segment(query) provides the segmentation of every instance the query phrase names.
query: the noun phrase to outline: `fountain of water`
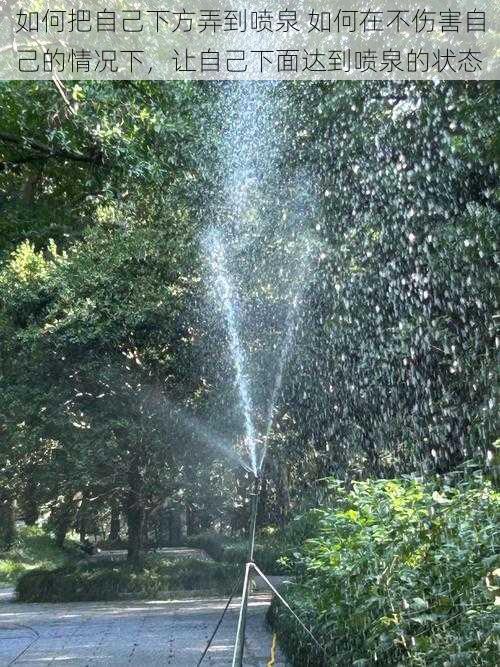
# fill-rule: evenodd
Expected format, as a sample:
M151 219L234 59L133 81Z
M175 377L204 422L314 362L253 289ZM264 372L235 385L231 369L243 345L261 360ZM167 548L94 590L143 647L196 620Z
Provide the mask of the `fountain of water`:
M212 299L210 310L219 314L224 326L234 383L244 430L244 437L250 466L255 477L259 476L264 462L288 357L292 348L306 286L310 276L317 243L306 228L314 209L313 198L309 195L310 175L300 174L296 182L283 184L280 180L280 162L286 138L286 125L283 121L287 103L275 83L244 82L221 87L220 104L216 115L224 120L218 138L217 163L213 169L219 174L209 212L209 222L202 238L202 250L206 271L206 279Z
M236 378L236 383L239 393L245 428L245 442L248 452L252 471L255 477L258 476L257 453L257 440L252 415L252 403L249 386L245 353L240 341L237 317L237 304L230 276L227 270L224 251L220 235L216 230L212 228L205 238L206 252L215 281L215 288L225 316L231 354L233 359Z
M251 516L248 561L252 564L260 480L287 361L292 346L304 290L308 283L315 243L301 228L307 208L311 212L310 198L304 195L304 186L290 188L295 194L295 201L286 196L273 202L273 207L266 206L266 187L278 174L279 139L277 133L279 110L274 107L275 86L254 83L234 85L225 101L229 126L223 134L224 140L220 167L223 197L211 215L217 222L210 225L203 238L202 245L213 302L223 319L242 419L250 468L255 478ZM242 665L249 574L247 565L233 665ZM238 285L249 300L249 293L260 303L261 313L272 313L273 322L271 339L260 330L256 315L249 316L250 307L238 290ZM281 238L284 223L291 236L287 247L272 248L274 228L279 224ZM270 294L277 294L281 303L287 305L276 313ZM264 347L260 357L251 351ZM258 375L261 379L260 388L255 380Z

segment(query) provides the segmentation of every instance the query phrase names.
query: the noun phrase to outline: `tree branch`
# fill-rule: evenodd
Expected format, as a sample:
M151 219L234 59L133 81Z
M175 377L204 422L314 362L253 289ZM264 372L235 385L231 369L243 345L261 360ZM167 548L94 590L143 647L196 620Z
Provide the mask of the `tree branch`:
M24 137L20 137L11 133L0 131L0 141L19 147L27 147L41 154L38 156L33 156L31 160L40 159L46 159L50 158L63 159L80 162L91 163L97 163L101 161L101 156L98 152L94 155L87 155L62 149L54 148L37 140ZM29 158L23 157L18 160L9 161L13 163L30 161Z

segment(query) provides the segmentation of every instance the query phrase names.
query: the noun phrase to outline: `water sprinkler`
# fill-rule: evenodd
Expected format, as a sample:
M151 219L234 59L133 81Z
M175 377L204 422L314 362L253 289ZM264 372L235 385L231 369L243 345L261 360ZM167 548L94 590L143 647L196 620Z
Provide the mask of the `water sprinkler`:
M250 569L254 561L254 554L256 527L258 508L258 503L261 486L261 479L256 472L252 494L252 502L250 520L249 543L248 553L243 586L235 645L233 657L232 667L243 667L244 648L246 624L250 578Z
M254 562L253 558L254 554L255 538L258 503L261 487L261 478L256 474L252 496L252 506L250 522L250 537L248 555L248 561L246 565L243 586L235 645L232 664L232 667L243 667L245 636L248 601L249 588L250 582L250 570L255 571L260 578L268 585L271 590L313 642L324 655L327 660L329 656L324 647L314 635L301 617L292 609L290 605L268 578L259 568ZM232 601L230 597L228 604Z

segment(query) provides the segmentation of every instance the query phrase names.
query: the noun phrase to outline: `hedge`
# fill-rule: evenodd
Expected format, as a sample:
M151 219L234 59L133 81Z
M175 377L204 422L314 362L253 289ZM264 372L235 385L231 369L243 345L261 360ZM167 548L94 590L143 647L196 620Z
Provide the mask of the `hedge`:
M202 549L216 561L238 564L246 564L248 557L248 540L241 538L232 538L212 533L205 533L187 538L186 546ZM280 560L286 555L288 548L282 538L273 538L265 536L257 539L254 550L254 559L256 563L263 572L269 575L287 574L289 569L285 562Z
M25 602L51 602L112 600L131 594L148 598L152 598L165 591L174 591L214 590L222 594L232 590L236 569L233 565L190 559L181 559L174 561L166 561L151 559L140 569L135 569L126 563L100 563L61 567L56 569L39 569L30 571L21 577L16 588L18 600Z

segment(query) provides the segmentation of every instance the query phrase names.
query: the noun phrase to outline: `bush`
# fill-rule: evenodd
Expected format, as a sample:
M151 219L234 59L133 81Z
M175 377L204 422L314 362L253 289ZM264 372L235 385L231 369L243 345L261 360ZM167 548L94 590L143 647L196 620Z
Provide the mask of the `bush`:
M26 602L51 602L105 600L117 599L126 594L135 594L142 597L154 597L164 591L194 590L201 589L225 593L232 589L236 568L228 565L192 559L180 559L176 561L168 561L152 558L147 560L142 569L137 569L126 563L97 563L62 567L54 570L40 569L30 571L19 579L16 589L18 600Z
M128 574L119 568L92 567L80 568L76 566L66 566L52 570L40 568L24 574L19 580L16 587L17 599L24 602L57 602L87 600L106 600L115 598L125 589L128 582Z
M185 541L186 546L203 550L216 561L221 561L223 560L225 545L227 542L228 538L215 533L203 533L187 537Z
M322 509L317 534L306 542L299 557L305 572L298 583L287 586L286 594L293 608L302 613L313 632L327 649L328 660L316 650L307 636L279 603L272 603L269 618L284 648L296 666L346 665L367 666L377 662L384 665L494 665L497 657L498 613L493 600L500 590L499 545L500 493L477 471L470 475L424 482L415 479L383 480L356 482L349 491L341 482L331 482L336 497L335 506Z
M173 562L168 568L168 574L172 581L180 589L186 590L207 589L215 589L225 593L232 590L235 580L239 572L239 568L223 563L192 559L183 559Z
M309 637L300 627L297 622L287 609L274 597L267 613L267 621L277 633L281 649L292 659L294 665L298 667L327 667L327 662L323 654L312 642ZM316 636L318 623L317 614L312 596L308 595L308 588L289 583L280 589L283 596L307 627L311 628Z
M232 538L211 533L188 537L186 541L187 546L203 549L216 561L244 565L248 558L248 538ZM288 567L279 560L286 553L287 547L282 537L259 536L256 541L254 551L254 559L259 568L266 574L271 575L288 573Z
M76 543L69 540L65 541L64 550L57 547L51 534L38 527L33 527L23 527L19 529L17 537L11 549L7 552L0 554L0 584L13 584L24 573L37 568L56 568L82 557Z

